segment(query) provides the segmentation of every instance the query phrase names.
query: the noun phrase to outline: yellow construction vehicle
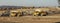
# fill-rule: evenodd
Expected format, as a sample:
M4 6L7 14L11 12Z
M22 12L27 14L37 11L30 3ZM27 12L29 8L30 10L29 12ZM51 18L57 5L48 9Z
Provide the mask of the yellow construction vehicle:
M13 17L16 15L17 11L10 11L10 16L14 16Z
M40 11L35 11L34 13L33 11L33 16L38 16L39 12Z
M35 9L35 12L34 10L33 16L46 16L48 13L47 12L40 9Z
M16 16L20 16L21 14L20 10L11 10L10 12L10 16L15 17Z
M49 14L45 11L40 11L42 12L39 12L38 16L45 16Z

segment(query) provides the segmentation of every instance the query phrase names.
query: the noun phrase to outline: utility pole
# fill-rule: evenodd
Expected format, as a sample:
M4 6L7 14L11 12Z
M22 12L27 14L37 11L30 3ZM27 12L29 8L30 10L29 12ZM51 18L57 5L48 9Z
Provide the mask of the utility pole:
M58 0L58 6L60 9L60 0Z

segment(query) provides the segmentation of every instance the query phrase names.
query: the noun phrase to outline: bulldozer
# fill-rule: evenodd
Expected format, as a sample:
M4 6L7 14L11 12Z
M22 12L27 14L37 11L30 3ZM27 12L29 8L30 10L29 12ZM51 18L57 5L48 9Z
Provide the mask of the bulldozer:
M22 16L22 14L20 10L11 10L10 13L10 17L17 17Z
M48 15L48 12L44 10L40 9L35 9L34 13L33 11L33 16L44 16Z

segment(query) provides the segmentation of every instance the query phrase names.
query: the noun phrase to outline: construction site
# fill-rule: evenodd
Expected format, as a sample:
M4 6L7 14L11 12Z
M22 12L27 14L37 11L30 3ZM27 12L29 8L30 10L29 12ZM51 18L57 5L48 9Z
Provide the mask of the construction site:
M0 23L60 23L60 0L0 0Z
M0 23L60 23L60 8L52 7L45 7L43 8L44 7L37 8L33 7L29 8L31 7L27 8L29 7L16 8L12 7L14 8L10 8L4 7L6 8L0 8Z

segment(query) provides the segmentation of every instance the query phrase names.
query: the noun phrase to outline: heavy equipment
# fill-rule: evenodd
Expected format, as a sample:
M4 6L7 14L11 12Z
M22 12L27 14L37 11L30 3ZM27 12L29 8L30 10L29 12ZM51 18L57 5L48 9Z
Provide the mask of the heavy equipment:
M33 11L33 16L46 16L48 14L47 11L45 11L41 9L35 9L34 13Z
M13 16L14 17L14 16L24 16L25 15L26 16L26 15L29 15L32 14L31 16L33 15L33 16L45 16L48 15L48 12L47 12L49 9L46 8L46 9L42 8L41 9L34 9L34 10L32 9L34 12L30 12L30 14L29 14L29 12L26 12L27 10L29 11L27 8L26 10L23 9L22 10L19 9L19 10L17 9L17 10L10 10L10 16ZM23 11L22 11L23 10ZM27 14L28 13L28 14Z
M8 10L2 10L4 11L0 11L0 16L9 16L10 14Z
M14 17L17 16L21 16L22 14L20 10L10 10L10 16Z
M5 17L6 13L8 15L9 14L10 18L12 16L13 17L18 16L16 17L22 16L26 16L26 15L30 16L28 15L35 16L45 16L49 14L49 13L53 11L54 13L55 9L51 10L53 9L47 8L34 8L32 9L19 9L13 10L9 10L9 12L5 11L7 12L4 11L4 13L1 13L1 11L0 12L2 15L3 16L4 15Z

